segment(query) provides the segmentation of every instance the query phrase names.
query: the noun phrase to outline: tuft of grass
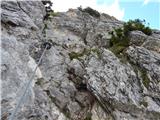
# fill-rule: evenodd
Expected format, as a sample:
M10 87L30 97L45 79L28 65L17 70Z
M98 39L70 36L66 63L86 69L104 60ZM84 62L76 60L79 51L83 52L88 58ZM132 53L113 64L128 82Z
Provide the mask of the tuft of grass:
M46 30L48 27L46 22L44 25L44 27L42 32L44 36L45 38L46 36Z
M73 52L69 53L70 60L76 59L80 59L81 56L82 58L83 54L84 53L80 53Z
M44 79L42 78L38 78L36 82L34 83L40 86L43 84Z
M99 49L98 48L94 48L90 50L94 53L96 53L97 57L100 58L101 58L101 53Z
M97 48L89 49L83 48L85 49L81 52L73 52L69 53L70 60L76 59L80 60L79 59L85 55L87 55L87 56L91 54L91 52L92 52L96 53L99 58L100 58L101 54L100 50Z
M92 120L92 113L87 113L86 118L83 120Z
M147 108L148 106L148 102L147 102L143 100L143 101L140 102L140 105L142 105Z
M147 71L143 69L141 69L140 72L141 72L141 76L143 84L147 89L149 88L150 80L147 75Z
M69 117L71 116L69 112L63 112L63 113L67 118L71 118Z
M146 70L142 68L137 64L136 64L131 61L130 60L127 56L127 60L133 68L135 73L138 75L138 73L140 73L140 77L141 75L143 85L148 89L149 88L150 80L148 77L147 72Z
M66 107L66 105L61 111L67 118L71 118L71 115L69 111Z
M116 45L110 48L110 50L119 58L120 57L120 53L124 52L122 51L127 47L123 46L120 46Z
M46 22L44 25L44 29L47 29L48 27Z

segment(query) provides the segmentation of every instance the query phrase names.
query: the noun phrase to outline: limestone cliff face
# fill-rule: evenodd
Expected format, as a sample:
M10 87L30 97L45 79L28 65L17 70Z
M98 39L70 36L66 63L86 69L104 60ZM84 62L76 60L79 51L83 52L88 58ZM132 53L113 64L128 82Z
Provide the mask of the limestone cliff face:
M110 50L110 37L109 32L116 28L123 26L123 22L119 21L112 17L102 13L99 18L92 16L87 13L77 9L71 9L64 13L59 13L44 20L46 14L45 7L40 1L26 1L28 2L12 1L8 2L2 1L1 6L2 11L1 16L1 67L2 89L2 100L1 98L2 111L1 115L3 120L7 120L14 109L22 93L32 74L43 51L42 45L45 41L49 41L52 45L51 49L47 50L37 70L36 75L30 87L20 108L15 117L15 120L142 120L160 120L160 31L156 30L152 30L152 35L148 36L139 31L132 31L130 34L130 46L124 51L126 56L122 59L118 58Z

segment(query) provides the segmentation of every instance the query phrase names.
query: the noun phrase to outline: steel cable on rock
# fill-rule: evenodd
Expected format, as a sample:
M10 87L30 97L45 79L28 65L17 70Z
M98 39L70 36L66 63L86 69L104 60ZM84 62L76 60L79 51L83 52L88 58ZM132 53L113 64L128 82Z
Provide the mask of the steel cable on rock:
M25 88L24 92L20 98L15 108L11 114L11 117L10 115L9 120L14 120L14 118L16 114L18 111L18 110L23 102L23 100L29 88L31 83L35 76L37 68L38 68L39 64L40 64L43 57L46 51L47 50L51 48L51 44L48 42L46 42L43 44L44 50L35 68L32 75Z

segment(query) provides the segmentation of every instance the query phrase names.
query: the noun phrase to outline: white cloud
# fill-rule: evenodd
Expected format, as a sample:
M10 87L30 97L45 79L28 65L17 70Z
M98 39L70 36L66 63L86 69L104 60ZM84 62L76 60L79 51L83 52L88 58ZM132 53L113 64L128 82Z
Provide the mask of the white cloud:
M122 19L124 16L124 9L121 9L119 4L119 0L114 0L114 2L112 4L108 5L105 3L99 5L97 4L97 0L65 0L65 3L64 0L53 0L53 9L56 11L62 12L66 11L70 8L76 8L80 6L80 5L84 8L89 6L90 7L97 10L97 11L101 12L106 13L117 18L117 19L122 20Z
M147 5L150 0L144 0L143 5Z
M103 5L99 6L97 6L97 10L100 10L98 11L103 12L115 17L120 20L122 20L124 16L124 11L125 13L124 9L121 9L119 4L119 0L115 0L111 5L108 5L104 3Z

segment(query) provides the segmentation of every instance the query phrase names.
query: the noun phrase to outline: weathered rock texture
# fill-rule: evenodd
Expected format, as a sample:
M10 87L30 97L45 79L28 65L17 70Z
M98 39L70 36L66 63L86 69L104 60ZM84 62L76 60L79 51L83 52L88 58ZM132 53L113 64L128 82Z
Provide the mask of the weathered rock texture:
M46 14L45 7L41 1L6 1L1 1L1 7L2 11L1 16L1 59L2 96L1 101L2 109L1 120L7 120L11 114L19 100L20 97L23 92L26 85L30 79L44 49L42 45L45 41L49 41L52 45L51 49L47 50L36 72L35 78L32 82L20 108L15 116L15 120L159 120L160 118L160 31L154 29L152 35L148 36L139 31L134 31L130 33L130 46L125 51L124 60L117 57L108 49L110 45L110 37L109 32L115 28L123 26L123 22L119 21L112 17L102 13L99 18L97 18L79 9L71 9L64 13L57 13L44 20Z

